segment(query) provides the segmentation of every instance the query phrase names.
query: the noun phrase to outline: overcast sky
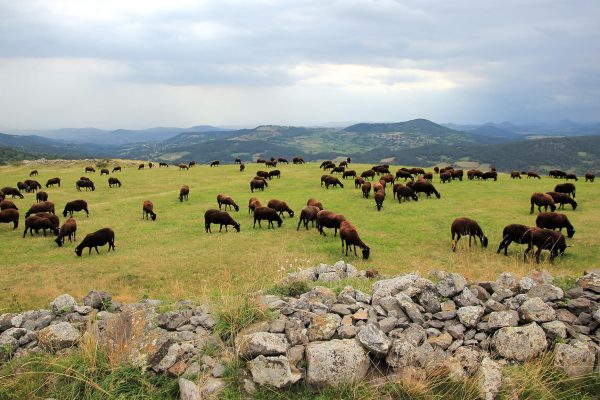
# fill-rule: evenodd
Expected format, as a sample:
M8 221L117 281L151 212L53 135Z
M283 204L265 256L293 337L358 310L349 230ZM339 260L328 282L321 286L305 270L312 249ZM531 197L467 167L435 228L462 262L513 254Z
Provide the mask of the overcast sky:
M304 125L346 121L399 121L421 117L440 122L473 123L491 121L554 121L565 117L581 121L600 120L600 1L500 0L430 0L253 1L123 0L0 0L0 127L7 129L72 127L141 128L160 126L289 124Z

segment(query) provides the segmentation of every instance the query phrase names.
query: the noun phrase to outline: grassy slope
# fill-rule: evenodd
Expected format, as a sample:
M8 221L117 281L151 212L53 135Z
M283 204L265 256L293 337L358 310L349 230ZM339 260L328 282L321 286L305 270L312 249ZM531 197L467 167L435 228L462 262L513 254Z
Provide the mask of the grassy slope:
M196 167L187 172L179 172L175 168L138 171L131 167L116 175L124 182L121 189L108 189L107 177L91 176L98 186L95 192L76 192L73 182L84 173L82 168L58 169L40 169L39 181L43 183L50 177L61 176L64 187L47 189L50 198L61 212L66 201L82 198L89 201L91 216L77 215L79 241L89 232L110 225L116 232L116 252L107 254L105 246L99 255L76 257L71 243L59 249L50 238L34 237L21 238L25 211L34 200L32 193L14 201L22 210L21 228L13 232L7 224L0 224L2 271L0 278L0 311L46 306L56 295L67 292L79 298L93 288L108 290L120 301L135 301L145 295L171 300L187 297L196 298L225 294L232 295L271 284L282 276L281 266L289 271L323 262L331 263L341 258L339 238L320 237L315 230L296 232L297 217L287 219L281 230L252 229L252 219L247 213L247 203L251 195L248 183L258 167L250 164L241 175L236 166ZM389 195L382 211L377 213L373 199L364 200L349 180L346 188L325 190L318 185L322 171L313 163L302 166L281 166L283 179L273 181L264 193L253 194L266 203L271 197L286 200L298 214L309 197L317 197L329 209L342 213L357 226L362 238L372 248L372 258L366 261L350 256L346 258L360 269L376 268L385 275L417 270L425 274L435 268L461 272L472 279L489 279L506 270L523 275L536 266L522 261L522 248L512 247L508 257L495 255L503 226L509 223L534 224L535 216L529 215L529 197L532 192L552 190L557 181L549 179L513 181L501 174L498 182L456 182L444 185L434 182L442 194L442 199L425 199L400 205ZM543 265L556 275L573 275L598 265L597 247L600 242L600 186L579 181L577 196L580 206L577 211L565 210L577 230L570 249L552 265ZM490 238L490 248L482 252L480 247L451 254L449 227L452 220L460 215L477 219ZM210 235L204 233L203 214L206 209L216 208L216 195L221 192L229 194L241 204L240 213L232 213L241 225L241 232L218 233L218 228ZM0 187L14 185L28 176L28 170L12 167L1 167ZM146 199L153 200L158 217L156 222L141 220L141 204ZM191 185L190 200L181 204L177 198L181 184ZM366 169L365 165L351 165L358 171Z

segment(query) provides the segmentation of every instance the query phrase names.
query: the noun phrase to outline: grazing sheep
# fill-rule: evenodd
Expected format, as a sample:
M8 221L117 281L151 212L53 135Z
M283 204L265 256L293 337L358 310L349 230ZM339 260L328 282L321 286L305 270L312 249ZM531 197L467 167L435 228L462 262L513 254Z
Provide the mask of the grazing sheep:
M266 179L269 179L269 172L260 170L258 172L257 170L256 176Z
M189 166L186 164L182 164L184 163L180 164L179 163L178 169L179 167L179 171L184 170L189 170Z
M323 168L328 165L334 163L330 160L326 160L322 162L319 168Z
M118 172L122 172L122 168L120 166L116 166L112 169L112 173Z
M338 186L342 188L344 188L344 186L342 182L336 177L332 176L326 176L324 181L326 189L330 188L328 187L330 186L334 186L334 187Z
M242 173L245 169L245 164L241 163L239 166L240 173L241 171Z
M215 160L210 163L210 167L214 167L212 166L216 167L220 165L220 161L219 160Z
M546 212L549 206L552 212L553 211L557 210L553 199L550 195L537 192L531 195L530 203L531 202L530 214L533 214L534 210L534 206L538 206L538 211L541 212L541 207L544 207Z
M264 187L267 186L268 186L265 180L255 179L253 179L250 183L250 188L252 193L253 193L255 189L260 189L258 190L264 191Z
M575 198L576 190L576 188L574 184L570 183L562 183L564 184L560 184L556 185L554 191L560 193L564 193Z
M428 181L431 182L432 182L433 178L433 174L429 172L430 173L424 173L423 175L423 179Z
M502 233L503 238L496 253L499 254L503 248L505 256L507 256L507 250L509 245L513 242L520 244L528 244L529 240L526 235L526 233L529 229L529 227L524 225L518 224L512 224L505 226Z
M105 168L103 168L102 170L101 168L100 174L101 176L107 174L105 175L109 175L109 170Z
M5 195L1 190L0 193L0 201L3 201L4 200L6 196Z
M435 166L434 169L434 173L438 174L440 170L441 169L437 166Z
M459 181L463 181L464 171L460 169L458 170L452 170L450 171L452 180L458 179Z
M273 179L271 178L276 177L279 179L281 174L280 170L277 170L277 169L269 172L269 176L268 174L269 179Z
M352 161L350 157L347 157L346 161L349 165Z
M235 210L235 211L239 211L239 207L231 197L223 194L218 194L217 199L218 207L219 205L219 210L221 210L221 206L224 205L224 210L226 210L228 205L231 210L232 206Z
M330 175L322 175L320 181L320 186L322 187L324 184L326 180Z
M323 228L329 228L334 229L334 238L337 234L337 231L340 227L341 223L347 219L341 214L337 214L331 211L323 210L317 214L317 227L321 235L326 236L325 231L324 233Z
M566 176L566 172L559 170L553 170L549 171L549 176L553 178L565 178Z
M451 182L452 178L452 173L449 171L444 172L439 174L441 184L442 183Z
M479 170L475 169L473 169L468 171L467 170L467 174L468 180L481 179L483 175L483 172Z
M283 218L283 212L287 212L290 218L294 216L294 211L289 207L285 201L283 201L275 199L272 199L268 202L267 207L276 210Z
M527 176L528 180L529 178L540 179L541 181L541 176L538 174L534 172L530 172L532 171L528 172L527 171Z
M255 208L260 207L262 207L262 205L260 201L255 197L253 197L249 199L248 209L248 213L254 212Z
M406 202L410 198L417 202L419 198L413 189L409 187L402 185L398 187L394 186L395 193L393 194L398 197L398 202L401 203L403 198Z
M344 171L342 177L344 178L342 179L351 178L355 178L356 176L357 175L355 170L346 170L348 171Z
M80 180L91 181L89 177L82 176L81 178L80 176Z
M376 205L378 211L380 211L383 205L383 203L385 199L385 192L382 190L378 191L375 191L374 197Z
M28 192L34 192L42 188L42 186L38 181L34 180L26 180L25 179L24 184L27 185L25 189L27 193Z
M562 193L554 192L548 192L546 193L552 197L555 204L559 204L558 209L564 209L564 205L566 204L570 204L571 205L573 210L575 210L577 206L577 202L572 198L566 194Z
M332 170L336 168L336 164L334 163L330 163L326 165L323 168L323 170L330 170L330 169Z
M60 224L59 217L54 214L53 214L46 212L41 212L34 215L41 218L45 218L49 220L50 220L54 227L59 228Z
M345 167L338 166L338 167L333 168L331 172L332 173L339 173L343 174L345 171Z
M425 173L424 169L414 167L416 168L411 168L409 172L413 175L424 175Z
M96 171L93 167L89 166L87 166L86 168L85 166L85 171L86 173L89 172L95 173Z
M22 182L17 182L17 189L20 191L18 192L27 191L28 187L28 185L26 183Z
M138 165L138 170L141 170L145 168L145 167L144 163L142 163Z
M490 172L486 172L481 175L481 179L482 179L485 181L489 180L487 179L492 179L495 181L497 181L497 172L495 171L488 171Z
M29 175L30 177L35 176L39 175L38 170L32 170Z
M430 198L432 193L435 194L435 195L438 199L441 198L441 194L436 190L432 183L422 180L424 181L415 181L410 187L417 193L425 193L427 196L427 198Z
M12 230L16 230L18 228L19 220L19 212L15 209L10 208L8 209L4 209L0 211L0 223L10 223L12 222L14 226Z
M63 216L66 217L68 212L72 218L74 212L83 211L87 212L86 213L87 217L89 217L89 214L87 202L84 200L73 200L75 201L68 202L65 206L63 213Z
M159 162L159 168L166 167L168 168L169 166L169 164L164 162Z
M314 198L309 198L307 202L307 206L313 206L319 208L319 210L323 210L324 208L321 202L317 200Z
M211 233L210 224L219 224L220 227L219 232L221 232L224 225L227 233L227 227L230 225L234 227L237 232L240 232L240 224L235 221L227 212L214 209L211 209L206 211L204 215L205 223L205 229L206 233Z
M42 191L36 193L36 201L38 202L42 202L47 201L48 197L48 195L46 192Z
M149 162L148 165L151 170L154 166L155 165L151 162Z
M147 200L143 202L142 215L142 219L146 218L147 220L149 215L150 215L153 221L155 221L157 216L155 212L153 210L153 204L151 201Z
M348 250L352 245L356 256L356 245L361 249L363 259L368 259L370 254L370 249L360 238L356 229L354 225L348 221L342 221L340 225L340 235L342 246L342 253L345 245L345 255L348 256Z
M566 174L565 179L568 180L573 180L578 181L578 179L576 175L577 174Z
M272 160L270 161L266 161L265 164L266 167L274 167L272 168L276 167L277 163L277 162Z
M395 179L395 177L391 174L385 174L387 175L383 175L380 179L380 182L383 181L387 183L394 183Z
M50 186L58 185L60 188L61 183L61 179L57 177L56 177L48 180L45 186L47 188L52 187Z
M390 173L389 169L389 165L385 164L381 165L375 166L374 165L371 169L379 175L384 174L388 174Z
M536 262L539 263L542 250L550 250L550 256L549 261L552 262L559 254L563 254L567 247L565 238L561 233L548 229L537 228L535 227L528 230L525 235L528 240L528 246L524 253L524 260L526 260L527 255L534 246L538 248L535 254Z
M63 245L66 237L68 237L70 243L71 242L76 239L76 235L77 227L76 222L74 218L69 218L64 222L59 231L59 233L55 241L60 248Z
M371 180L373 180L376 174L375 171L371 170L366 170L361 173L361 177L365 179L371 178Z
M257 220L260 228L262 228L261 223L262 220L268 220L268 228L275 228L273 223L275 220L280 228L283 223L283 221L276 210L272 208L268 207L256 207L254 210L254 223L253 228L255 228Z
M94 248L99 255L98 246L103 246L108 243L108 252L110 252L111 248L115 251L115 235L113 230L109 228L104 228L94 232L86 235L80 244L76 247L75 252L80 258L84 248L89 248L89 254L91 254L91 249Z
M12 201L8 200L2 200L0 203L0 210L1 210L11 209L18 210L18 208Z
M396 173L395 177L397 181L398 180L402 178L404 178L405 182L408 178L409 179L414 182L414 178L410 172L402 169L399 169Z
M575 232L574 228L570 222L567 216L563 214L551 212L542 212L537 216L536 221L536 226L540 228L552 229L553 230L558 229L562 234L562 229L566 228L568 237L571 238L574 236Z
M368 199L371 191L371 186L372 186L370 182L364 182L362 186L362 193L364 198Z
M594 182L595 176L595 174L589 172L585 174L585 180L586 182L591 181L589 182Z
M361 177L356 177L354 181L355 187L355 189L361 188L364 183L365 183L365 179Z
M81 179L76 182L76 187L78 191L80 191L83 186L86 190L91 189L93 192L95 189L94 183L90 180L81 180Z
M26 213L25 216L26 218L33 214L44 212L48 212L52 214L55 214L55 204L49 201L44 201L44 202L33 204Z
M58 228L54 225L50 219L42 217L36 215L27 217L25 221L25 227L23 235L23 238L25 238L28 230L32 237L34 229L38 235L40 229L43 231L43 235L46 236L46 230L49 230L53 232L55 236L59 234Z
M197 164L197 162L195 161L191 161L188 163L188 167L191 168Z
M312 221L313 228L318 212L322 210L318 207L309 205L302 209L299 219L297 230L299 230L300 225L303 224L308 231L308 223Z
M343 161L338 164L339 167L343 167L346 168L348 164L347 161Z
M110 177L108 180L109 187L111 188L114 186L116 186L121 187L121 183L119 179L114 177Z
M186 200L188 200L189 192L189 186L185 185L183 185L180 189L179 198L180 202L183 202L184 198Z
M514 179L522 179L521 175L519 171L511 171L511 178Z
M305 162L303 158L299 157L294 157L293 160L293 164L304 164Z
M374 183L373 184L373 190L375 194L380 191L384 191L385 190L383 184L380 182L376 182Z
M462 236L469 236L469 248L471 245L471 239L477 237L478 237L483 248L487 247L488 243L488 238L484 234L477 222L471 219L465 217L461 217L454 220L451 226L452 246L452 251L455 252L457 244L461 237Z
M260 158L256 160L256 163L262 163L262 164L266 163L266 160Z
M240 158L235 158L234 163L235 164L241 164L242 162Z

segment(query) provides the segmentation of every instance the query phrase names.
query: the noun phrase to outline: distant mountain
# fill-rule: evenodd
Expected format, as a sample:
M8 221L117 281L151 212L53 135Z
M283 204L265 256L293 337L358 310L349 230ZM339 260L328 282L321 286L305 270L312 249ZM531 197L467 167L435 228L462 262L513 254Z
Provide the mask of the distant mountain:
M519 134L507 129L501 128L493 124L486 124L469 131L468 132L475 134L489 137L500 138L514 139L515 140L523 139L523 136Z
M34 153L44 157L48 156L70 158L105 157L109 157L114 153L111 146L94 144L84 144L52 139L35 135L11 135L0 133L0 145L6 146L25 153Z
M21 151L17 149L11 147L5 146L0 145L0 165L5 165L11 162L18 161L26 159L36 159L41 156Z
M493 123L487 123L479 125L464 125L449 123L441 124L446 127L457 130L479 134L487 136L498 137L512 138L516 139L520 137L533 136L581 136L600 135L600 123L596 122L583 123L571 121L572 120L565 119L552 123L517 125L509 122Z

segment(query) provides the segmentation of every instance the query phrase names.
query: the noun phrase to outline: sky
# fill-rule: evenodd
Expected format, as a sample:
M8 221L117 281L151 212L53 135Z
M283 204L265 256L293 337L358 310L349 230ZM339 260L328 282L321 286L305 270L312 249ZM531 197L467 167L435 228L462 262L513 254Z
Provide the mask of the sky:
M218 0L212 1L166 0L0 0L0 129L50 129L66 127L85 127L138 129L159 126L185 127L201 124L224 126L254 126L262 124L323 125L345 122L401 121L425 117L437 122L478 123L489 121L550 122L565 118L581 121L600 121L600 1L504 0L408 0L302 0Z

